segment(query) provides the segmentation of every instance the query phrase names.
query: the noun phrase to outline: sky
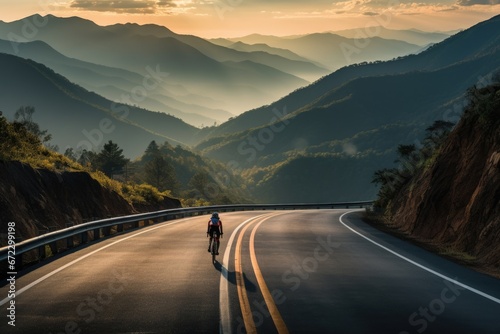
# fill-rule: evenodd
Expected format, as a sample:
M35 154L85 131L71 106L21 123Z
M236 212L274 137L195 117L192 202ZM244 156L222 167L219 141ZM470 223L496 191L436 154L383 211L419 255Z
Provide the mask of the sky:
M500 14L500 0L421 0L417 2L400 0L361 0L349 1L327 0L0 0L0 20L7 22L18 20L36 13L42 15L51 14L62 17L77 16L92 20L100 25L133 22L141 24L152 23L162 25L179 34L191 34L206 38L225 37L237 37L255 33L282 36L351 29L366 29L371 26L383 26L389 29L417 29L427 31L452 31L466 28Z

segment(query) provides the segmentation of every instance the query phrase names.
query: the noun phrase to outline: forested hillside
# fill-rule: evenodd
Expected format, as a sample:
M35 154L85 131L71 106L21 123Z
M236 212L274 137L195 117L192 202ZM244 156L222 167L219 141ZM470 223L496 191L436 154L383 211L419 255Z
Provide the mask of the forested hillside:
M457 122L465 104L464 92L472 85L484 86L490 82L493 74L500 66L500 15L453 36L421 53L386 62L380 62L343 68L309 86L294 92L273 104L249 111L218 127L203 130L208 138L196 146L203 154L235 166L247 177L252 180L257 197L269 201L307 201L364 200L376 197L377 187L366 182L383 163L393 161L397 156L397 146L402 142L421 142L425 136L425 129L437 120Z

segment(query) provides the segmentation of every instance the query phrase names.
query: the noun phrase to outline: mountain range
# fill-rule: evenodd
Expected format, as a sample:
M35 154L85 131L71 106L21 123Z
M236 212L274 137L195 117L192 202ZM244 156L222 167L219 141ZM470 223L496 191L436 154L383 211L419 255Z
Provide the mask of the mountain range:
M15 56L0 53L0 71L2 75L0 82L0 109L6 117L13 120L15 111L22 106L31 106L35 107L34 121L40 124L41 128L48 129L53 136L53 140L63 151L68 147L76 149L97 150L109 139L121 144L126 155L133 157L143 152L152 139L161 142L167 141L175 145L181 144L188 145L193 143L193 137L199 130L177 118L163 113L150 111L129 105L114 102L72 83L67 79L42 64Z
M327 68L332 71L351 64L379 60L389 60L400 56L419 52L425 45L416 45L403 40L391 39L382 38L378 33L371 36L363 35L346 37L336 33L316 33L302 36L295 36L281 37L261 35L255 34L239 38L227 39L215 39L213 42L230 47L242 49L242 46L251 45L260 45L265 47L269 47L288 50L299 56L313 61ZM430 35L428 40L430 44L440 39L433 35ZM401 39L405 35L401 32ZM441 36L443 40L448 36Z
M166 80L167 76L163 77L161 82L156 82L158 87L143 93L144 77L135 72L119 68L96 64L67 57L63 55L44 42L38 41L21 43L4 40L0 40L0 52L11 54L36 61L45 65L74 82L91 91L97 92L104 97L114 101L137 104L149 110L154 110L173 115L182 119L187 123L199 126L203 124L210 125L217 121L228 119L234 115L221 109L217 109L203 106L210 103L209 99L204 97L186 93L186 89L179 85L169 84ZM142 93L135 98L131 97L131 93L137 90Z
M242 52L216 45L195 36L178 35L163 27L151 25L140 26L132 24L105 26L100 26L91 21L76 17L61 18L50 15L44 16L35 15L24 19L8 23L0 22L0 38L8 41L25 42L36 40L43 41L65 56L100 65L128 70L143 76L148 74L147 68L158 68L169 75L164 86L154 92L169 95L175 93L183 95L182 102L192 101L198 106L224 111L213 120L218 122L227 119L230 114L236 114L252 107L270 102L289 91L305 85L309 82L295 75L270 66L272 65L295 72L306 73L310 71L316 77L326 74L327 70L305 61L300 62L260 52ZM27 22L45 22L43 26L27 39L23 35ZM76 83L81 84L79 75L68 78ZM180 111L193 113L188 106ZM170 86L175 86L173 92Z
M109 139L117 142L129 158L139 157L152 140L193 148L198 153L225 163L228 170L237 172L247 180L249 193L259 202L300 202L372 199L376 193L376 187L370 183L373 172L385 166L396 157L395 150L400 143L419 142L427 126L437 119L459 120L466 88L487 80L500 66L500 15L428 47L372 36L356 56L371 57L369 61L344 66L327 75L329 70L339 65L325 63L324 52L331 52L331 46L356 45L356 40L330 33L285 38L256 36L252 39L206 41L194 36L177 35L163 26L123 24L103 27L79 18L61 18L34 16L10 23L0 22L0 71L0 110L10 119L22 104L36 107L35 121L53 134L53 141L63 149L67 147L96 150ZM46 22L30 35L25 34L27 21ZM206 126L230 116L229 120L218 126ZM308 79L317 75L324 76L308 85ZM446 38L445 33L431 38ZM350 60L336 54L344 62Z
M147 68L157 68L164 73L168 73L168 78L156 89L132 101L135 105L152 110L168 113L199 127L220 123L247 110L273 102L293 90L304 86L330 73L331 69L327 63L333 59L341 65L346 64L345 56L338 53L340 43L356 45L358 40L331 34L323 34L327 40L311 35L301 37L293 42L292 49L307 49L312 58L302 57L291 51L265 45L240 46L234 45L228 47L194 36L177 34L165 27L156 25L120 24L100 26L91 21L76 17L62 18L51 15L44 16L34 15L17 21L7 23L0 20L0 39L4 40L1 51L41 62L80 86L116 101L126 100L123 96L131 95L131 89L141 87L142 79L149 74ZM370 47L362 52L363 57L354 57L349 63L365 60L387 59L418 51L422 46L374 37L369 39ZM324 51L325 42L336 51L329 54L325 63L315 61L314 56ZM37 41L47 43L28 46L19 45ZM288 38L276 38L286 43Z
M455 35L417 55L412 55L386 62L378 62L344 67L308 86L291 93L273 104L249 111L209 131L208 138L196 147L204 154L237 167L251 180L256 196L266 201L282 201L363 200L375 197L376 187L370 183L373 172L379 168L381 163L394 160L397 146L401 143L419 143L423 136L424 130L436 120L457 121L462 111L464 94L469 86L485 84L500 67L500 15Z
M451 36L459 32L460 31L436 32L426 32L416 29L397 30L388 28L383 26L368 26L363 28L334 31L332 33L349 38L363 38L377 36L385 39L405 41L405 42L421 46L438 43Z

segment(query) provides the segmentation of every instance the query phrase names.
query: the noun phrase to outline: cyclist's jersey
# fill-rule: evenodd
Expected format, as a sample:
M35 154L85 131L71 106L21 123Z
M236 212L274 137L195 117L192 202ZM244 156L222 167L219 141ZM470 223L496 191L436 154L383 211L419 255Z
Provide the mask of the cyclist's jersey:
M211 218L208 222L207 234L210 230L215 229L218 231L220 230L220 233L222 233L222 222L220 219L216 218Z

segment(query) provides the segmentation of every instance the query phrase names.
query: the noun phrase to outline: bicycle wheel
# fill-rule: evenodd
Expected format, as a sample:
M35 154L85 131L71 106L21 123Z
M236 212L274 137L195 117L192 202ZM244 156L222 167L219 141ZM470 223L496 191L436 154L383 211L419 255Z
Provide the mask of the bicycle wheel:
M214 241L213 239L211 249L212 259L212 263L215 263L216 259L217 247L217 245L214 237Z

